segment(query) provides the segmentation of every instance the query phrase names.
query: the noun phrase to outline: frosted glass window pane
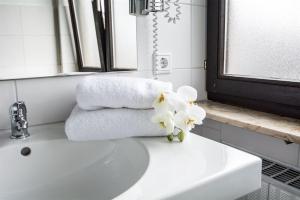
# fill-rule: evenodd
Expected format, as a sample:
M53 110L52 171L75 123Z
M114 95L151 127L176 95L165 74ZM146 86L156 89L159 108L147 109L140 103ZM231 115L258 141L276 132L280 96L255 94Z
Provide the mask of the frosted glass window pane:
M225 41L224 62L224 72L226 75L255 78L268 79L275 79L286 80L296 82L300 82L300 0L227 0L226 3Z

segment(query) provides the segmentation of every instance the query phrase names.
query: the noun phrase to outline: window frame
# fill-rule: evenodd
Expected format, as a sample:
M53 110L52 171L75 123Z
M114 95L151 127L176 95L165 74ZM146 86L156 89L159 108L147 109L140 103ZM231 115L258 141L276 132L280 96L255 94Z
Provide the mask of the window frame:
M105 19L99 20L102 18L102 14L97 9L97 0L91 0L92 5L94 18L97 41L98 47L99 57L101 65L101 68L90 66L85 66L83 62L82 53L82 48L80 43L80 39L75 11L74 0L68 0L71 20L75 46L78 68L79 72L100 72L129 71L137 71L137 68L115 68L114 65L113 39L112 22L112 14L111 10L112 4L110 0L104 0L103 3ZM105 23L105 28L103 24L103 23Z
M137 69L135 68L118 68L114 67L114 61L113 54L114 56L113 42L113 38L112 21L113 21L111 13L112 8L112 4L111 0L104 0L105 8L105 22L106 26L105 31L105 46L106 58L105 56L106 64L106 70L107 72L130 71L137 71Z
M83 61L82 50L78 28L78 20L77 22L75 11L76 9L74 5L74 0L68 0L70 16L72 27L73 36L75 47L77 63L79 72L105 72L107 71L107 67L106 63L107 63L105 55L106 54L105 39L107 32L106 34L105 30L102 30L100 26L100 21L98 17L101 17L99 12L97 10L97 3L96 1L92 1L93 14L95 19L95 28L97 40L99 57L101 66L101 68L100 68L93 66L86 66Z
M222 74L223 69L224 53L225 25L225 6L226 0L209 0L207 3L207 78L206 83L208 99L225 103L242 106L262 111L296 118L300 118L300 83L294 82L250 78L227 76Z

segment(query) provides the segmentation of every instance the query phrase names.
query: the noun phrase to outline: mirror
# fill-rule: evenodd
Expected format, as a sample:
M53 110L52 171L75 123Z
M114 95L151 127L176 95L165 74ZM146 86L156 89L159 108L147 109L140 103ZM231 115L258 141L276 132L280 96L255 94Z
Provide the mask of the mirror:
M89 71L97 72L127 70L135 70L137 66L136 27L136 17L129 14L129 1L118 0L22 0L0 0L0 80L65 75L71 75Z
M76 47L76 52L78 56L79 71L106 71L133 70L137 69L137 53L136 30L136 17L129 14L129 0L69 0L70 11Z
M75 58L72 51L71 36L65 28L61 29L64 24L61 20L63 17L58 9L58 2L54 0L29 0L0 0L0 79L10 79L32 77L50 76L62 73L76 71Z

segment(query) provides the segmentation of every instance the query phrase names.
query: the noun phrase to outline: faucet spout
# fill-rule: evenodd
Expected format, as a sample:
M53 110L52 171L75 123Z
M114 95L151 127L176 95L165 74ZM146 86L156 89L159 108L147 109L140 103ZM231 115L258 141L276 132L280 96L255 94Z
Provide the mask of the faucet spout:
M30 136L30 135L28 132L27 110L25 103L21 101L17 101L19 102L15 102L10 108L11 129L12 132L11 139L24 139Z

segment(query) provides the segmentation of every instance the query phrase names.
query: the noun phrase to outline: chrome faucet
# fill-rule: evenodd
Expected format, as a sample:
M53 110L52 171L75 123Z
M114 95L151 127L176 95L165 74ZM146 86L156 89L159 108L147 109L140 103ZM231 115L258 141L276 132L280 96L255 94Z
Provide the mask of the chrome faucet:
M27 112L27 111L25 103L26 102L20 101L18 101L11 105L10 110L11 129L12 134L10 138L13 139L24 139L30 136L30 135L28 132Z

